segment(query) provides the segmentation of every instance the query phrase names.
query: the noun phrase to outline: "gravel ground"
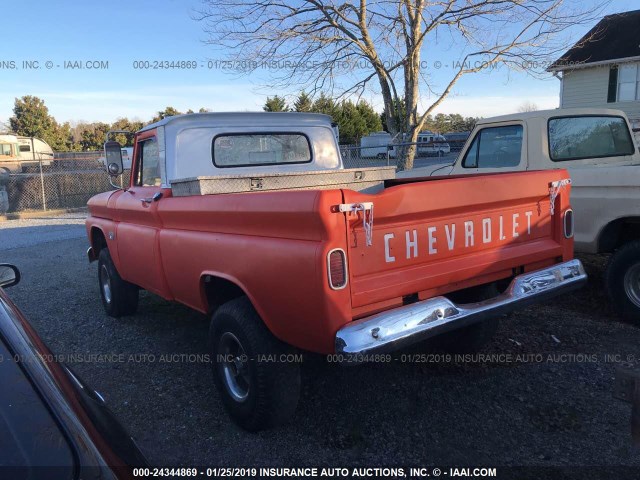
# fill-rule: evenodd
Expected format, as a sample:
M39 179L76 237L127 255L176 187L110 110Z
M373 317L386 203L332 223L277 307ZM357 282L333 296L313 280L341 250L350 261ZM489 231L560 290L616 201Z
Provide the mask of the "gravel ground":
M104 396L155 465L265 465L292 466L325 464L422 465L634 466L640 468L640 451L630 444L630 405L611 398L616 361L607 360L606 355L619 355L622 360L640 355L640 328L619 321L607 306L601 277L606 258L602 256L581 256L591 277L587 287L571 295L515 313L502 321L497 336L481 353L511 355L511 361L450 361L419 363L398 362L344 368L313 357L303 365L303 394L296 418L287 427L252 435L237 428L225 414L213 385L208 364L160 356L172 354L206 354L207 317L143 292L138 315L117 321L104 315L97 285L96 265L86 262L82 213L51 219L0 222L0 261L17 264L23 272L23 281L8 291L53 351L65 355L86 355L68 363ZM111 363L90 354L137 355L133 360Z

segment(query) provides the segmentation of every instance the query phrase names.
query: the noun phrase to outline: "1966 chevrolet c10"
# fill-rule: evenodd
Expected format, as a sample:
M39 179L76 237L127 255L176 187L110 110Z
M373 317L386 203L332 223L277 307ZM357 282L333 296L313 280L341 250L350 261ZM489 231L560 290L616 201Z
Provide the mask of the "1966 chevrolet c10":
M134 314L140 287L211 316L210 340L214 377L224 404L236 422L250 431L266 428L290 419L297 405L300 387L300 364L286 360L295 349L328 354L359 362L441 334L456 349L477 347L495 327L495 317L509 310L578 288L587 278L580 262L573 259L573 217L569 201L570 181L566 170L556 170L439 178L395 179L394 168L344 169L330 117L316 114L272 113L216 113L169 117L136 133L130 186L91 198L86 226L90 243L89 260L98 260L99 285L106 313L115 317ZM110 174L122 172L121 146L107 141L104 149Z

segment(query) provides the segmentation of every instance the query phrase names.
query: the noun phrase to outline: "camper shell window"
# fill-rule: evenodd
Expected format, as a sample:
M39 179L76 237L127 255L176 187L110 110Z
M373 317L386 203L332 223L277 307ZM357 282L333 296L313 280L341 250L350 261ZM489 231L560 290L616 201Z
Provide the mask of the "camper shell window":
M212 159L215 166L221 168L308 163L312 161L311 147L308 137L301 133L290 132L280 133L237 133L217 135L212 142Z

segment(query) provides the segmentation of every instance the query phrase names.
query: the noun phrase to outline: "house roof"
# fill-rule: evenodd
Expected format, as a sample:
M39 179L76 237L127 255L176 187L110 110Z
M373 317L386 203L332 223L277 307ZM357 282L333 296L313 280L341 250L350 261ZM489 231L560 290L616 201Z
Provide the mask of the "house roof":
M584 36L569 50L552 64L547 71L559 71L597 63L605 63L624 59L640 57L640 9L606 16Z

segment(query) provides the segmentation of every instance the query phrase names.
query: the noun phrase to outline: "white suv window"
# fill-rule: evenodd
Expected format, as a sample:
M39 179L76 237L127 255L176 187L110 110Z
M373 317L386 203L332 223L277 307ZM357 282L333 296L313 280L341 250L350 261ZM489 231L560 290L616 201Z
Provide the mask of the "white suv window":
M502 168L518 166L520 164L523 138L523 127L520 125L511 125L500 127L490 127L482 129L477 133L470 148L465 155L462 164L463 168Z
M549 154L552 161L560 161L629 155L634 154L634 145L624 118L613 116L584 116L580 117L565 117L551 118L548 122Z

